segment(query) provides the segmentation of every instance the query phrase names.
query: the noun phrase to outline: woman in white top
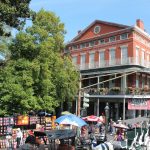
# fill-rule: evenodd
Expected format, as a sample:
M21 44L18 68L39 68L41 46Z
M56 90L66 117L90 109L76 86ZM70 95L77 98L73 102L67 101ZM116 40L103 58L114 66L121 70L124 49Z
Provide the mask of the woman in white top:
M23 136L22 132L21 131L19 127L17 130L16 136L17 144L17 148L19 148L21 144Z

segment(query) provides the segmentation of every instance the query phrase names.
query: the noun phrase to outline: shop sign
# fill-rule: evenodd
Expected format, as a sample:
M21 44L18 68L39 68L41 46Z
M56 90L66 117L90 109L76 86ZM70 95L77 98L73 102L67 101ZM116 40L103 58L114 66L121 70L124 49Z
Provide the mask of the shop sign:
M129 99L128 102L128 109L131 110L150 110L150 100L149 99L141 98L132 98L134 99Z
M30 120L30 124L36 124L38 121L38 117L36 116L32 116L28 119Z
M17 117L17 125L29 125L29 118L30 117L21 115Z

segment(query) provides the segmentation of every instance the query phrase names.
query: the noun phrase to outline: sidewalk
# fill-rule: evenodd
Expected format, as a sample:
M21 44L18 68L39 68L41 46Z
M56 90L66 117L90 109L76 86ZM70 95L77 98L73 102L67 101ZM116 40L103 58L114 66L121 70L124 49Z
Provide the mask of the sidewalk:
M110 133L108 133L107 136L107 141L111 141L114 140L114 135L110 135Z

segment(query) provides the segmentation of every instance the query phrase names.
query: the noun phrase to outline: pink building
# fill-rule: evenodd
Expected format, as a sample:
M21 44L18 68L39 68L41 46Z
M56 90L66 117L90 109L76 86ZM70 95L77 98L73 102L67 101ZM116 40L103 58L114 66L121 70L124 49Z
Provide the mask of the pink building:
M84 109L88 110L87 111L88 115L93 114L100 116L104 111L105 106L107 101L109 104L110 111L109 116L117 120L120 117L124 119L134 117L140 115L145 116L149 115L149 113L147 105L150 98L150 68L150 35L145 31L144 27L144 23L139 19L138 19L135 26L130 26L114 23L96 20L87 27L83 31L79 31L77 36L70 41L66 46L65 53L70 53L73 62L77 68L80 72L82 79L82 91L90 94L90 98L89 107ZM82 99L81 107L84 107L84 103ZM130 108L130 104L135 107ZM144 104L144 107L139 107Z

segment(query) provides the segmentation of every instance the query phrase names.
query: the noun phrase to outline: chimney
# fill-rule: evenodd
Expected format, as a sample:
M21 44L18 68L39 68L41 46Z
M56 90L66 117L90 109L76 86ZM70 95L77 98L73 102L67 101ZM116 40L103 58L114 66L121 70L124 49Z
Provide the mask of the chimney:
M80 34L81 30L80 31L79 29L78 34Z
M136 25L141 29L144 31L144 24L142 20L138 19L136 21Z

